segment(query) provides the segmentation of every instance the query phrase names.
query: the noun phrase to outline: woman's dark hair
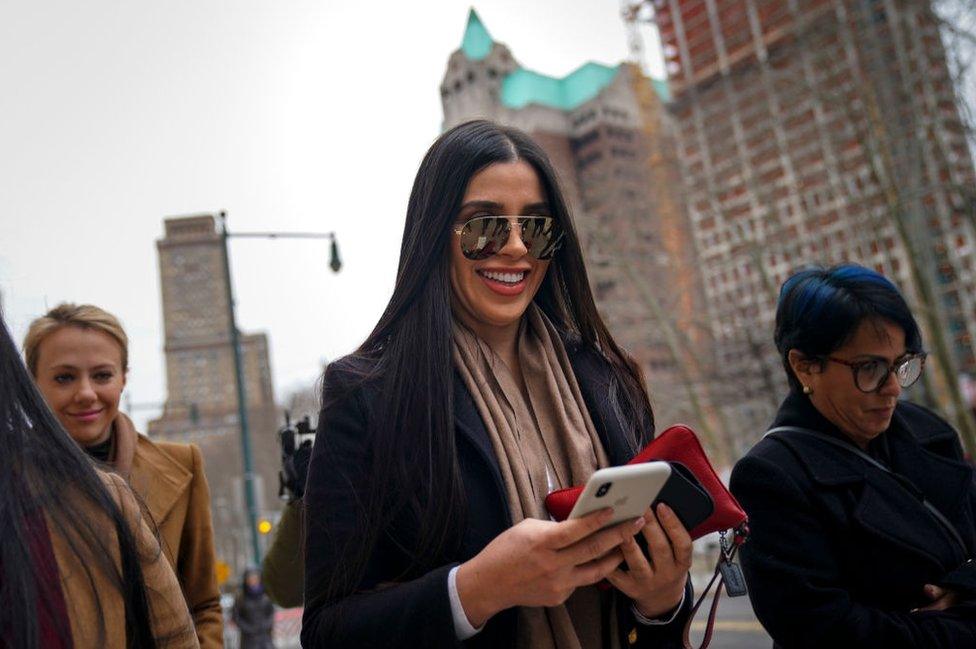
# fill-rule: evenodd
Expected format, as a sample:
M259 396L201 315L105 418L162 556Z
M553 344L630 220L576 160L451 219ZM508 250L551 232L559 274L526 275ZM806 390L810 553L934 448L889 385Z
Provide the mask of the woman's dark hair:
M801 391L802 386L794 374L788 359L790 350L796 349L809 359L823 358L845 344L864 321L889 321L902 329L905 336L906 352L922 352L922 342L920 329L905 300L895 285L881 274L857 264L843 264L826 269L814 268L799 271L785 281L780 291L776 316L775 343L783 363L792 390Z
M527 162L537 172L551 213L566 233L561 249L556 253L534 300L556 327L577 343L602 353L612 365L611 399L625 427L629 427L635 449L653 433L653 416L639 367L617 346L599 315L591 293L578 237L551 164L543 150L523 132L481 120L464 123L443 133L429 149L420 165L409 200L394 292L376 327L354 355L340 363L342 368L368 367L381 395L368 427L370 465L363 531L331 577L331 584L306 584L310 602L323 596L329 602L354 590L382 530L405 514L419 522L420 538L405 539L388 530L397 546L413 553L410 574L420 575L441 564L457 543L465 512L454 434L451 291L448 247L452 241L452 232L468 183L478 172L495 163ZM343 396L325 392L323 404Z
M49 543L38 535L44 528L62 537L84 570L87 584L94 589L93 571L100 571L119 592L125 604L125 623L128 647L155 647L149 606L136 539L122 511L84 453L67 434L47 406L22 361L6 327L0 317L0 646L18 648L41 647L41 619L48 620L57 628L53 629L70 647L71 633L69 623L59 612L62 595L56 569L48 573L38 566L38 543ZM114 526L114 536L97 527L107 519ZM100 594L95 592L98 610L102 611ZM117 549L105 540L118 538ZM90 507L78 512L79 502ZM112 560L118 551L120 567Z

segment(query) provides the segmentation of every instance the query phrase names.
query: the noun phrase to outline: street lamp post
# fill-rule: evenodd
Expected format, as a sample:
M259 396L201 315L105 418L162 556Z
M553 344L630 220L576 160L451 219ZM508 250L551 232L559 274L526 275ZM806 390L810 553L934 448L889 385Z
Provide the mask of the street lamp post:
M252 550L255 566L260 563L261 557L258 524L257 503L251 447L242 351L236 319L236 303L234 298L229 257L228 239L232 237L239 238L257 238L276 239L280 238L329 239L331 243L330 267L337 273L341 267L335 233L286 233L270 232L232 233L228 231L226 220L226 212L221 211L219 215L221 226L222 256L225 284L228 300L228 314L235 373L238 408L238 416L244 478L245 498Z

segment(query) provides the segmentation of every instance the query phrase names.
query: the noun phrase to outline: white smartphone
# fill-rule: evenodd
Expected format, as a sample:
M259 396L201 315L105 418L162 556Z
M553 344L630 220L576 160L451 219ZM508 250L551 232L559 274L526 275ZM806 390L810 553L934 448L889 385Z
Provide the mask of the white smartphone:
M614 514L607 526L615 525L629 519L633 520L642 515L653 502L671 475L672 469L668 462L655 461L645 463L600 469L591 476L570 513L569 518L579 518L594 511L609 507L613 508Z

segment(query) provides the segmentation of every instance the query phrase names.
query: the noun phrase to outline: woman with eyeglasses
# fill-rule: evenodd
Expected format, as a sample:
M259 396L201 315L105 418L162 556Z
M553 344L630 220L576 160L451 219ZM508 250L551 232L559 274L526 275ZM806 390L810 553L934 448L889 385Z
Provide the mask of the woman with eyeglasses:
M448 130L431 147L420 166L409 202L397 278L392 298L374 330L356 353L332 364L325 373L322 409L305 491L305 607L302 636L303 647L519 647L568 648L681 646L681 632L691 604L687 589L692 541L673 513L665 507L607 529L608 511L559 523L550 521L542 501L551 490L584 482L597 468L623 463L653 435L653 418L640 371L615 343L596 311L574 226L546 155L525 134L484 121L473 121ZM615 588L596 587L606 578Z
M111 649L198 648L198 640L176 576L164 556L149 520L141 512L138 502L121 477L98 470L67 433L46 404L20 358L4 322L0 318L0 647L15 649L61 649L97 647Z
M976 489L972 467L964 459L956 431L935 413L898 397L920 377L925 360L920 330L902 295L890 281L873 271L854 264L825 269L803 270L787 280L781 289L776 318L775 339L791 388L766 436L736 465L731 478L731 489L749 515L751 535L740 554L754 610L779 648L857 647L976 647Z

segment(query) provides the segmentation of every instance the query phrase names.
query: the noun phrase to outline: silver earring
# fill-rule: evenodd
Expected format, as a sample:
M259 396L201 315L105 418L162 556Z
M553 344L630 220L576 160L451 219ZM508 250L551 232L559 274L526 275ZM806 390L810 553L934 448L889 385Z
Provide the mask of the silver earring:
M813 393L813 389L808 386L804 385L803 388L803 393L807 395L809 395Z

